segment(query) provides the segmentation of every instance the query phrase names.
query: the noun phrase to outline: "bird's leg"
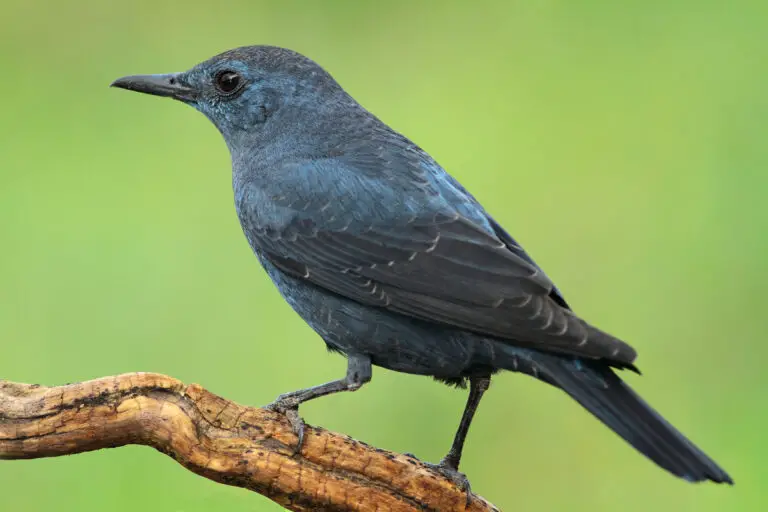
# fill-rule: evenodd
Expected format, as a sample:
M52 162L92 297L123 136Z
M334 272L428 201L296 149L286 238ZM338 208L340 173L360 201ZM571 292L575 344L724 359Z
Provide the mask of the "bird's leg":
M449 451L439 464L431 466L449 479L454 482L466 492L467 500L467 506L469 506L472 494L469 482L465 475L458 471L460 461L465 440L471 423L480 401L484 393L488 388L490 384L490 376L485 376L481 377L470 377L470 389L469 394L462 417L451 447Z
M470 425L484 392L488 389L490 382L490 377L480 377L482 378L471 377L469 394L462 417L451 447L448 453L441 461L440 465L452 470L457 471L459 466L464 444Z
M299 453L303 444L305 425L298 413L298 408L301 403L327 395L343 391L354 391L371 380L372 372L371 361L369 357L360 355L349 355L346 376L341 379L316 386L280 395L275 401L265 407L283 414L287 417L298 439L294 453Z

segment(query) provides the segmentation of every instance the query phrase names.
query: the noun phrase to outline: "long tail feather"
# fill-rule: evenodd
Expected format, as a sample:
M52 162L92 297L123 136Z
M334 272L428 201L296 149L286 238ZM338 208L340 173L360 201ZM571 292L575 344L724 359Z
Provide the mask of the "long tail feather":
M510 358L505 367L532 375L563 390L641 453L672 474L693 482L708 480L719 483L734 483L729 475L710 458L677 430L621 380L607 364L596 361L588 361L533 351L517 349L509 354Z

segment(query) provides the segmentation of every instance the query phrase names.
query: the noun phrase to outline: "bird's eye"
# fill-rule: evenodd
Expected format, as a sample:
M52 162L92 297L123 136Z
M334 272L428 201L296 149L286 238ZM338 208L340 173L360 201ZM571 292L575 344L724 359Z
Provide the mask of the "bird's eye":
M214 82L217 89L222 95L231 95L238 91L242 86L244 82L240 75L233 71L226 70L218 73L215 78Z

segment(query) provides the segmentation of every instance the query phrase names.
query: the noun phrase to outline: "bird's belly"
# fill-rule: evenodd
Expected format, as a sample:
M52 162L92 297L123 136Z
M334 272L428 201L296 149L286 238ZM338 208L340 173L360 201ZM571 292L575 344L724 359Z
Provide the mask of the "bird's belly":
M465 332L417 320L385 310L360 304L284 273L260 257L265 268L285 299L302 318L323 338L330 348L349 354L359 354L371 356L373 364L400 372L427 375L450 379L465 376L478 366L485 366L488 341Z

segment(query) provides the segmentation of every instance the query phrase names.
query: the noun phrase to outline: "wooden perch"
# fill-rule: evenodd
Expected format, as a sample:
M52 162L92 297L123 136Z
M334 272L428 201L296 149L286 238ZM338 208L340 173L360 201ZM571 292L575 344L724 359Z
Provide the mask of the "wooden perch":
M151 446L173 458L189 470L214 481L256 491L290 510L301 511L490 511L498 509L474 495L467 507L465 493L454 484L412 457L381 450L343 435L308 426L301 455L292 455L297 440L284 416L268 410L241 406L211 393L196 384L187 385L168 376L148 373L133 373L56 387L22 384L0 380L0 459L25 459L58 456L132 444Z

